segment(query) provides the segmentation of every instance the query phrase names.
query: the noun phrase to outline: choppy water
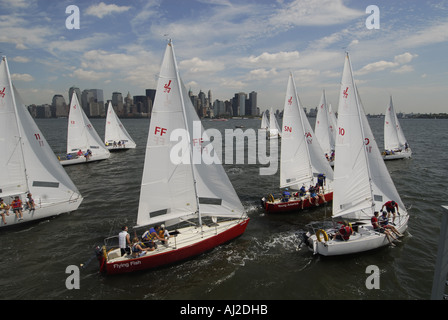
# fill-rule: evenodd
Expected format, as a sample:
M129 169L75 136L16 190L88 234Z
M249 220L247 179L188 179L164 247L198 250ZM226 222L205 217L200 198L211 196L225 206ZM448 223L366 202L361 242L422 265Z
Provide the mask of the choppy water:
M106 161L84 165L65 167L85 199L77 211L21 228L0 231L0 299L238 299L261 299L280 300L303 299L430 299L441 217L441 204L448 204L446 177L448 120L401 120L401 124L413 151L413 159L386 163L404 203L411 207L409 229L401 244L394 248L387 247L355 256L329 258L314 256L305 248L297 248L297 232L303 231L308 223L321 220L331 215L331 208L322 208L297 214L266 215L259 206L259 200L262 195L278 191L279 175L263 176L258 175L259 165L225 165L226 170L251 219L244 235L228 244L186 262L150 271L107 278L100 274L93 250L105 237L117 234L122 224L135 225L146 140L149 121L144 119L126 119L122 122L137 142L137 149L114 154ZM43 119L36 122L57 155L65 152L67 119ZM68 265L87 264L80 274L80 289L68 290L65 283L68 276L65 272ZM227 122L204 122L204 127L227 128L234 129L236 125L257 129L261 120L231 120ZM380 289L367 289L365 283L368 276L366 269L371 264L380 268ZM383 143L383 119L369 119L379 146ZM104 119L92 119L93 124L102 137L104 132Z

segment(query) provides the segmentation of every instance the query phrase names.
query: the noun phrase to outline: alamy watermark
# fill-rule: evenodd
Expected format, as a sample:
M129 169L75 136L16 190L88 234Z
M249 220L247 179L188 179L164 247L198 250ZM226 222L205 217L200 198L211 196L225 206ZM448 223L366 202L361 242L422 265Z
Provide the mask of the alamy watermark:
M278 139L266 139L266 130L262 129L255 130L250 128L245 130L237 129L224 129L225 138L223 140L222 133L213 127L203 131L201 121L193 121L191 136L189 131L184 129L176 129L171 132L168 138L168 129L163 127L155 126L153 134L153 143L158 145L166 143L165 139L169 139L170 142L174 142L170 151L170 160L174 165L183 164L204 164L208 165L217 164L259 164L266 167L260 167L259 171L260 175L272 175L277 174L279 153ZM268 145L267 141L269 141L269 151Z
M378 6L374 5L369 5L366 9L365 13L370 13L372 14L368 16L365 23L367 29L380 29L380 10Z
M66 7L66 14L70 14L66 19L66 20L65 24L67 29L71 30L72 29L80 29L80 14L79 7L75 5L70 5Z
M366 269L366 274L370 274L367 278L365 282L366 288L370 290L373 289L380 289L380 269L375 265L369 265Z
M67 289L69 290L76 289L80 289L80 271L78 266L74 265L70 265L66 268L65 273L70 274L66 279L65 284Z

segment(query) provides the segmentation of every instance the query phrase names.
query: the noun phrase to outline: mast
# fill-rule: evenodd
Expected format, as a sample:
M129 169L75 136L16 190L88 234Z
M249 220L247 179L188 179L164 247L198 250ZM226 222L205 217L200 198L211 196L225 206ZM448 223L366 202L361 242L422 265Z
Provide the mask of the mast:
M299 99L297 93L295 81L293 76L290 72L290 76L292 80L293 90L297 103L298 112L300 117L302 129L303 130L304 142L307 144L307 140L304 123L303 116ZM311 183L314 184L313 175L313 171L312 167L310 154L308 146L306 145L306 152L308 160L308 164L309 172L311 179Z
M360 107L357 87L355 84L353 76L353 71L351 63L348 52L346 52L346 55L349 63L350 69L350 75L352 83L354 90L355 99L357 107L357 111L363 140L365 138L365 134L363 124ZM364 140L363 141L363 151L367 169L368 173L370 192L370 197L372 213L373 215L375 205L373 199L373 193L370 166Z
M186 111L182 89L182 84L179 73L173 45L170 38L168 44L170 46L172 53L177 82L178 82L179 93L180 95L181 104L183 112L182 114L186 130L189 133L190 132L187 119L186 118ZM192 172L194 191L196 200L198 219L199 224L202 229L202 221L200 211L199 200L197 186L197 182L195 174L195 170L193 168L194 164L193 163L193 151L191 145L191 141L192 137L188 134L189 140L190 138L189 145L190 167Z
M12 101L16 120L16 124L18 129L18 142L20 146L22 160L24 168L24 172L27 189L28 191L29 189L29 181L26 166L23 147L22 143L22 139L23 135L19 124L19 117L17 111L17 107L15 97L14 88L11 79L9 68L7 61L6 56L3 56L2 59L4 61L7 73L8 82L11 92Z

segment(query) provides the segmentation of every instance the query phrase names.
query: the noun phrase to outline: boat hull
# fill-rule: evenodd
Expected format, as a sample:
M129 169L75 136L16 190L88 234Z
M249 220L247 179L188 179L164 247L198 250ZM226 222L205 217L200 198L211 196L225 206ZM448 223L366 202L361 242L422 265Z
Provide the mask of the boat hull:
M48 203L36 204L36 209L34 210L23 209L22 212L23 219L19 220L16 215L11 209L9 212L9 216L5 215L6 225L1 218L0 221L0 228L10 227L38 221L39 220L46 219L50 217L59 215L59 214L71 212L77 210L83 199L80 195L79 197L66 201L58 203Z
M390 243L385 234L374 231L369 221L366 221L358 227L356 232L347 241L341 240L335 240L329 239L328 241L324 241L324 239L319 240L316 235L313 235L306 240L309 250L315 254L319 254L325 256L333 256L354 254L369 251L389 245ZM407 215L400 218L399 223L396 227L400 233L406 232L409 216ZM334 233L337 229L327 229L325 231L327 235Z
M63 166L74 165L78 164L82 164L100 161L108 159L110 157L110 153L106 153L108 154L98 155L92 155L87 161L85 157L80 157L68 160L60 160L60 164Z
M124 146L126 147L119 146L121 147L115 146L117 147L110 146L106 146L107 149L111 152L121 151L125 151L130 149L134 149L137 147L135 146Z
M410 151L404 151L400 152L396 152L393 154L386 155L383 151L383 159L386 160L394 160L411 158L412 154L412 152Z
M176 238L170 238L168 246L159 244L157 249L149 252L145 255L139 258L135 258L119 257L114 259L110 259L110 252L107 260L104 254L98 255L101 272L110 275L127 273L145 270L163 266L171 264L191 258L211 250L216 247L232 240L243 234L248 224L249 218L235 222L222 222L214 226L203 226L203 233L197 227L190 227L177 230L179 233Z
M279 213L290 212L295 211L295 212L311 208L317 207L314 199L310 201L310 199L304 199L292 197L289 201L283 203L280 199L276 199L273 201L268 201L266 198L262 198L262 205L267 213ZM329 192L324 195L325 201L330 202L333 200L333 192ZM323 199L319 198L318 203L319 206L324 204ZM303 209L302 206L302 201L303 203Z

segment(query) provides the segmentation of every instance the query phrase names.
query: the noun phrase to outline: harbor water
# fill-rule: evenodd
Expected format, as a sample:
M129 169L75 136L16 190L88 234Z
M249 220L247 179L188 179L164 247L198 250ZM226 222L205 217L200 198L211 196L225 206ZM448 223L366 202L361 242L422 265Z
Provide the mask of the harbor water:
M446 160L448 156L448 120L428 119L401 119L400 123L413 151L412 159L385 162L403 202L409 208L410 220L406 235L396 247L386 247L354 256L331 257L314 256L306 247L300 247L298 233L305 231L309 223L322 221L331 217L331 205L297 213L267 215L260 206L260 197L272 193L279 194L279 169L272 175L259 175L260 164L224 164L225 169L251 220L244 234L233 241L195 258L173 265L137 273L117 276L105 276L99 273L99 266L94 254L94 247L102 244L104 238L118 234L122 225L128 225L131 231L136 222L141 179L149 123L149 119L122 119L123 124L137 143L137 149L114 153L106 161L64 167L85 199L77 211L35 223L0 231L0 288L0 298L10 300L34 299L45 300L101 300L105 299L188 300L228 299L233 300L362 299L386 299L423 300L430 299L443 206L448 204ZM67 119L36 119L37 123L56 155L65 154ZM232 119L222 122L203 120L204 127L223 130L243 126L240 130L259 129L260 119ZM81 265L78 289L67 289L67 267ZM381 150L383 143L383 118L370 118L370 125ZM366 281L371 274L365 271L370 265L379 268L379 288L368 288ZM104 119L91 119L100 136L104 136ZM315 119L310 118L313 128Z

